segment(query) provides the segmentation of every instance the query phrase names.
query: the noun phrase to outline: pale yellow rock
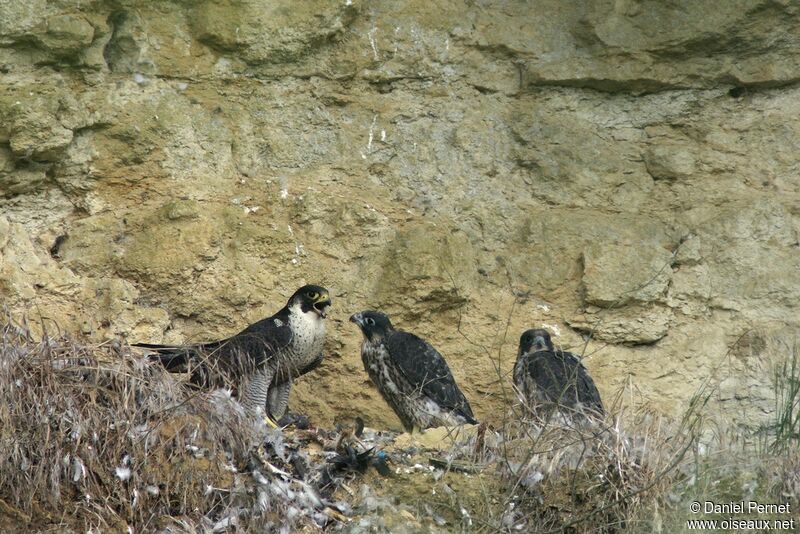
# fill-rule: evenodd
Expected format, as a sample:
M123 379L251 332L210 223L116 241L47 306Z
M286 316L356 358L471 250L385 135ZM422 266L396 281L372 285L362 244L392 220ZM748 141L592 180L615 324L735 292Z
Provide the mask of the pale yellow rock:
M447 450L453 447L456 443L475 436L479 425L465 425L458 427L436 427L427 429L421 432L399 434L393 444L393 448L402 449L413 447L435 450Z
M325 363L293 387L292 409L310 414L316 424L360 416L373 428L400 430L400 423L369 381L358 353L362 335L346 319L355 311L373 307L388 312L398 326L424 337L443 353L479 420L497 424L509 411L510 376L521 331L535 326L551 329L561 347L584 347L586 330L595 329L584 360L605 400L632 386L641 401L676 415L747 330L765 337L798 326L800 290L798 147L800 136L800 57L797 53L800 13L792 3L767 0L567 3L557 0L529 3L411 2L169 2L0 0L0 303L37 324L58 324L62 331L151 342L209 341L229 335L274 312L303 283L321 283L333 292ZM754 364L768 355L736 358L715 405L756 426L769 416L769 375Z
M71 54L91 44L94 34L94 28L84 17L67 14L50 16L42 26L42 31L36 33L36 40L43 46L50 50L59 54Z
M583 276L582 280L586 293L586 302L598 306L620 306L632 302L651 302L663 300L672 275L673 256L671 252L660 247L651 247L630 245L604 244L589 246L583 253Z

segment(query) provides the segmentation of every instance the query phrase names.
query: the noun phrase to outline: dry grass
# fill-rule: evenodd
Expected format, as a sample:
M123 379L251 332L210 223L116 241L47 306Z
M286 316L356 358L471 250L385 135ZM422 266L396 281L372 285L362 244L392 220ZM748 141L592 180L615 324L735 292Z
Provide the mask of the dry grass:
M237 403L221 392L203 396L180 386L167 372L117 344L87 345L65 338L34 341L26 330L7 321L0 331L0 531L126 531L129 527L137 531L169 530L178 531L211 530L229 523L243 527L280 523L287 504L262 475L263 486L253 481L251 450L272 438L262 423L248 418Z
M268 429L245 414L239 405L222 391L202 395L185 388L158 365L152 365L126 347L112 344L91 345L64 338L31 339L26 330L7 321L0 331L0 531L128 531L219 532L286 529L312 531L335 526L356 530L362 520L379 530L409 529L409 516L422 528L441 531L606 533L617 532L683 532L690 501L707 499L726 502L752 498L797 506L800 493L800 448L799 444L800 366L796 356L775 373L776 422L766 427L762 439L738 440L723 432L711 437L705 416L711 391L697 394L680 420L669 420L620 395L609 404L607 418L596 424L527 420L512 411L499 430L481 426L444 452L445 468L413 470L412 475L383 478L368 474L336 493L351 502L354 520L351 524L331 522L328 504L313 487L314 471L325 458L307 455L308 443ZM395 462L405 455L410 465L427 460L418 453L399 452L394 457ZM299 458L306 465L303 476L290 464ZM264 444L269 462L253 452Z
M475 479L476 488L441 500L439 510L450 511L452 519L460 509L472 519L468 530L489 532L573 533L656 532L688 532L687 519L715 519L714 515L692 514L689 506L693 501L725 503L753 500L763 503L790 504L793 511L800 506L800 432L796 416L800 395L800 365L793 363L797 350L788 352L789 363L780 366L773 385L778 405L773 423L766 426L766 437L753 432L743 434L741 429L722 429L718 422L712 423L709 402L715 390L704 387L690 402L683 417L674 421L647 409L626 407L620 394L610 405L605 421L590 424L567 420L524 420L521 413L512 413L498 431L460 441L447 452L451 471L463 471L464 466L494 466L503 483L498 485L495 479ZM642 406L641 402L629 402L629 406Z
M560 419L556 421L524 420L515 414L496 432L477 433L453 446L447 453L451 471L464 471L466 466L483 466L483 476L490 468L495 477L477 479L471 496L464 492L440 504L451 511L466 510L472 519L469 530L489 532L567 532L572 533L634 531L646 524L651 526L654 514L669 504L668 495L677 484L686 479L702 424L699 414L706 398L697 396L689 416L680 421L667 421L663 416L644 410L628 415L619 404L611 408L614 416L589 424Z
M664 505L664 497L684 476L702 426L700 414L706 398L698 396L693 401L694 407L682 421L671 421L654 412L642 409L628 415L621 406L614 407L608 419L589 425L540 422L533 431L525 427L523 441L528 449L520 448L511 456L521 460L509 464L507 475L515 493L520 497L520 515L534 532L614 532L634 528L652 518L654 511Z

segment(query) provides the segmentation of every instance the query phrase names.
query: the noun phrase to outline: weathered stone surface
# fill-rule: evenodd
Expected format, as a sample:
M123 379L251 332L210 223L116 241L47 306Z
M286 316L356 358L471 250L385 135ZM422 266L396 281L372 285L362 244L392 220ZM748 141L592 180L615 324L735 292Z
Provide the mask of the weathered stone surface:
M697 231L701 241L701 252L708 267L708 298L711 306L739 311L746 316L778 319L781 315L780 310L800 298L800 285L791 273L796 273L800 267L800 250L795 219L777 200L763 197L749 200L740 204L707 213L710 217L699 222Z
M616 344L648 344L656 342L667 335L673 314L669 309L662 306L652 305L632 305L619 310L614 309L608 310L594 309L567 319L569 326L591 337L596 340Z
M18 2L14 0L1 0L0 6L0 42L9 43L26 34L41 22L43 15L47 15L50 11L47 8L48 0L32 0L28 2Z
M238 0L229 2L207 1L198 3L192 17L195 34L200 41L224 53L235 52L248 63L284 63L298 60L318 46L323 45L339 33L352 21L357 9L353 2L331 2L324 0L316 0L299 4L288 0L266 3L249 0Z
M671 252L660 247L651 247L609 244L589 246L584 252L583 257L584 270L582 279L585 291L585 299L588 304L599 306L622 306L632 301L643 302L651 302L663 300L671 278L673 256Z
M466 303L466 296L460 291L456 281L469 286L473 285L477 270L471 244L464 234L445 232L443 236L434 225L418 225L401 231L388 245L382 270L378 276L375 291L377 297L387 304L404 309L413 309L424 302L431 313L462 306Z
M788 83L797 79L800 63L790 52L800 39L797 30L798 8L791 3L762 0L746 0L713 4L683 1L667 3L657 1L633 2L593 1L566 10L558 0L539 3L535 10L524 4L510 3L478 11L469 41L489 51L502 51L520 57L525 85L568 85L614 91L644 91L667 88L709 86L718 83L773 84L780 80Z
M694 157L691 152L687 147L676 144L658 144L648 148L644 156L645 163L648 173L655 179L666 179L666 180L687 178L692 175L695 170L696 162Z
M447 357L479 418L499 418L520 332L545 324L564 348L578 347L604 396L632 383L646 401L676 413L748 329L768 336L798 326L800 294L800 180L799 8L790 2L739 0L732 2L538 2L534 10L527 3L435 2L260 2L0 1L0 297L15 313L56 320L64 330L142 341L203 341L226 336L275 311L300 284L314 282L331 288L334 299L326 363L294 388L293 407L323 420L363 416L373 428L400 425L367 381L359 357L360 334L345 320L354 310L386 309L401 327L426 337ZM752 359L741 357L720 380L725 414L751 402L762 410L767 381Z
M70 55L90 45L94 36L94 28L84 17L67 14L51 16L44 21L35 32L34 36L38 44L59 55Z
M66 324L74 325L74 319L81 304L75 304L82 280L69 270L60 266L34 243L23 226L9 221L0 215L0 290L6 297L5 302L11 307L20 306L37 298L42 298L41 317L57 317Z
M22 165L16 168L12 166L7 170L0 169L0 194L4 196L9 197L25 193L29 193L40 189L46 180L46 171L42 166L32 165ZM0 148L0 164L2 164L3 154Z
M4 248L8 242L10 226L10 224L7 218L0 216L0 250Z
M40 161L57 161L63 152L73 139L73 132L63 127L51 116L45 113L29 112L18 118L13 126L9 142L11 150L17 158L34 159Z
M592 268L595 257L601 262L606 256L600 248L605 248L620 261L634 260L640 262L638 270L639 284L643 284L658 272L662 264L654 271L649 271L651 261L655 263L676 244L678 240L674 230L653 218L628 214L611 215L599 210L553 208L532 210L522 213L505 263L510 269L514 277L529 286L548 293L565 286L572 287L577 297L584 275L586 261L581 259L589 249L589 283L594 287L591 298L608 305L634 287L626 273L625 280L604 278L604 267ZM660 284L648 289L657 293L665 288L664 272L661 276ZM649 251L644 260L637 255L640 248Z

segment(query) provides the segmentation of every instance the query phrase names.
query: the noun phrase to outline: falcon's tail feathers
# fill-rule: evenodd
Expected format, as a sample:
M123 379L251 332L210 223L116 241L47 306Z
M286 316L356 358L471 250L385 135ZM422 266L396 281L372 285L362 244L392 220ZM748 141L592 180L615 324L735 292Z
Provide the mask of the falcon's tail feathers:
M189 353L186 347L152 344L136 344L132 347L144 349L150 352L146 357L151 361L158 361L168 370L187 364Z

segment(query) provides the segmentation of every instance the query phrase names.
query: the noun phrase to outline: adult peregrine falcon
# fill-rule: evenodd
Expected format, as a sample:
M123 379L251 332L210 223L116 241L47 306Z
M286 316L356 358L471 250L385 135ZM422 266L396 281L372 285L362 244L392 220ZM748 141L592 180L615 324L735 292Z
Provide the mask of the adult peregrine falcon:
M513 373L513 380L521 401L527 410L538 417L545 419L556 410L567 417L579 420L589 416L601 416L604 412L599 392L590 376L578 357L571 353L555 350L549 333L543 329L531 329L523 333L520 339L519 350Z
M265 410L267 416L276 421L282 416L287 406L292 380L316 368L322 361L325 336L325 317L332 302L326 289L315 285L306 285L297 290L290 298L285 306L271 317L256 322L230 338L208 343L179 346L144 344L132 345L156 353L149 358L160 361L169 372L188 370L191 374L191 383L201 387L234 387L243 406L252 411Z
M361 353L363 364L370 378L386 401L399 417L406 431L420 430L436 426L451 426L477 422L468 402L458 387L446 362L439 352L427 342L413 334L394 329L389 319L385 314L375 311L365 311L352 315L350 320L360 327L364 336Z

